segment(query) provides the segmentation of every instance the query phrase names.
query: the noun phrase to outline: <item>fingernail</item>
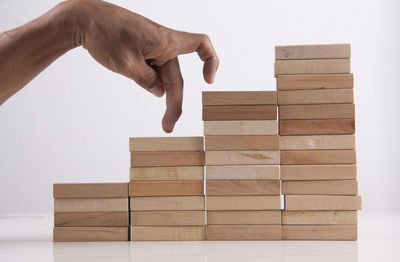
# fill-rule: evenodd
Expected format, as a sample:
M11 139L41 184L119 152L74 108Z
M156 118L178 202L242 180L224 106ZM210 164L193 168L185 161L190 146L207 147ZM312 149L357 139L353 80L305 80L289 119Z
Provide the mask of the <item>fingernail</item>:
M155 85L149 89L150 92L156 96L159 97L163 96L164 92L164 90L162 86L158 85Z

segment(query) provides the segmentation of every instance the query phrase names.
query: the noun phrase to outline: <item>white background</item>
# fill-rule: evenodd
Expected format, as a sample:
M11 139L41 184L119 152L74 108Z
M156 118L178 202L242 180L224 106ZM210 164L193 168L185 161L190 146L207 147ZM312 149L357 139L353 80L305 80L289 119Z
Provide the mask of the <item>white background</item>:
M363 197L364 212L385 212L400 211L398 190L400 185L399 160L399 64L400 58L399 1L354 1L346 0L262 1L204 0L200 1L174 0L163 1L159 0L125 1L111 1L139 13L163 25L180 30L207 33L211 38L221 60L220 68L214 85L208 87L202 80L201 63L195 54L179 57L185 82L184 112L172 136L202 136L201 105L201 90L276 90L273 74L274 45L333 43L352 43L352 70L355 75L355 100L357 111L357 150L360 192ZM77 48L59 59L23 89L0 107L0 214L13 213L52 212L52 184L60 182L89 182L128 181L129 169L128 136L164 136L161 126L161 120L165 106L164 98L158 99L147 93L130 80L109 71L96 63L84 49ZM44 13L59 1L0 0L0 32L19 26Z

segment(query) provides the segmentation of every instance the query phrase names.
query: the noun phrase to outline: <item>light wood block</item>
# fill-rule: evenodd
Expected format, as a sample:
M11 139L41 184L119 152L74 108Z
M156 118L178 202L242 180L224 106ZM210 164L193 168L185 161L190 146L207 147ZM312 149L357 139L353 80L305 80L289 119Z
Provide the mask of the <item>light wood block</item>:
M264 135L278 135L278 124L277 120L250 120L248 121L204 121L204 135Z
M278 91L278 105L293 105L316 104L354 104L353 89L326 89L324 90L306 90L284 91Z
M213 121L236 120L277 120L277 105L238 105L236 106L203 106L203 121Z
M332 180L330 181L282 181L282 194L287 195L358 195L358 185L356 180Z
M275 60L285 60L289 59L291 60L298 59L326 59L347 58L351 58L351 48L350 44L325 44L321 45L303 45L281 46L275 46Z
M130 197L130 211L164 211L193 210L205 210L205 196L174 196L170 197Z
M54 226L59 227L113 227L129 227L129 212L56 212L54 215Z
M54 198L117 198L128 197L128 183L84 183L78 184L53 184L53 194Z
M124 198L98 198L88 199L90 198L84 199L54 199L54 210L57 214L57 212L127 212L129 207L128 204L128 197Z
M169 152L131 152L131 166L134 167L157 166L161 167L170 166L204 166L204 151L171 151Z
M290 225L286 226L282 226L282 240L357 240L357 225L332 225L318 226L314 225L310 226L306 225L295 226Z
M243 210L280 210L280 196L207 196L207 210L216 210L221 211L228 210L226 211Z
M323 120L279 120L280 128L280 135L314 135L333 134L355 134L355 121L352 119L325 119Z
M275 76L279 75L308 74L346 74L350 73L350 59L324 59L320 60L275 60Z
M279 164L279 151L206 151L206 165L256 165Z
M232 224L243 225L257 224L259 225L263 224L274 225L281 225L281 211L207 211L207 225L234 225Z
M332 119L355 119L355 104L327 104L325 105L287 105L279 107L279 119Z
M204 166L176 166L174 167L130 167L130 180L133 181L177 181L181 180L204 181Z
M208 225L206 231L206 240L281 240L281 225Z
M137 211L135 212L131 212L131 225L136 226L180 226L201 225L206 225L205 216L205 211Z
M204 151L203 141L203 137L134 137L129 139L130 149L131 153L133 151Z
M277 105L277 91L216 91L206 92L202 91L202 104L205 105Z
M253 179L260 180L271 180L280 179L280 165L250 165L248 166L206 166L207 180L219 180L223 179L232 180Z
M357 225L357 211L282 211L282 224L287 225Z
M149 226L132 226L132 241L196 241L205 240L205 226L185 226L171 227L173 226L167 227L157 226L153 227Z
M285 210L299 210L303 211L308 210L328 210L332 211L337 210L361 210L361 196L334 196L312 195L289 195L285 197Z
M220 196L235 196L244 195L242 196L251 195L280 195L280 180L211 180L206 182L206 196L214 196L212 195Z
M289 164L298 165L313 165L318 164L316 165L323 164L356 164L356 154L355 150L313 150L311 151L280 151L280 156L281 164L285 165L291 165Z
M340 149L355 149L355 135L351 134L352 135L320 135L298 136L280 136L280 150L317 150Z
M232 150L279 150L279 136L275 135L276 136L229 136L226 135L222 136L205 136L205 146L207 151Z
M136 181L136 182L130 182L129 193L130 196L189 196L204 195L204 181Z
M129 227L54 227L53 234L53 242L84 242L107 241L129 241Z
M357 175L357 170L356 165L281 165L281 179L284 180L339 180L356 179Z
M354 81L353 74L322 74L318 75L280 75L276 77L277 87L278 91L287 90L312 90L335 89L353 89L354 85Z

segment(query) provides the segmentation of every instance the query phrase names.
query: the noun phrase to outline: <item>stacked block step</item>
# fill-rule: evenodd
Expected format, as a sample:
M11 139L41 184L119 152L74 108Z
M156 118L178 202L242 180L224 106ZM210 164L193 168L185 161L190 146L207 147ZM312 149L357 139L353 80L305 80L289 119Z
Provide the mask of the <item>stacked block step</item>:
M174 241L183 240L205 240L205 207L204 184L204 142L203 137L148 137L146 138L130 138L131 165L129 190L132 232L132 241L145 241L168 240Z
M279 115L280 150L282 189L282 193L285 197L285 209L282 213L282 240L357 240L357 210L361 209L361 199L358 195L358 188L356 176L355 127L355 108L353 100L353 76L350 72L350 45L346 44L333 45L283 46L276 47L275 75L277 80Z
M206 240L281 240L281 226L279 164L279 140L277 128L277 95L275 91L251 91L249 92L203 92L203 112L206 158L206 201L207 219Z

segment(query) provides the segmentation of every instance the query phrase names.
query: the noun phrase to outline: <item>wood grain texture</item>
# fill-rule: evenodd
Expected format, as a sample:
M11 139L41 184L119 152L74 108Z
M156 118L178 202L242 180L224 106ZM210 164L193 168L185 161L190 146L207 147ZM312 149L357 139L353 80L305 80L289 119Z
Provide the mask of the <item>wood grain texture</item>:
M203 141L203 137L133 137L129 139L130 149L131 153L133 151L204 151Z
M205 136L205 147L207 151L232 150L279 150L279 136L275 135L276 136L231 136L226 135L222 136Z
M206 231L206 239L209 240L281 240L281 225L208 225Z
M351 48L350 44L325 44L321 45L302 45L280 46L275 46L275 60L285 60L289 59L291 60L298 59L324 59L347 58L351 58Z
M318 164L316 165L323 164L356 164L356 154L355 150L307 150L305 151L280 151L280 158L281 164L286 165L313 165Z
M281 165L281 179L284 180L339 180L356 179L357 175L357 170L356 165Z
M136 226L178 226L201 225L205 225L206 222L205 211L137 211L135 212L131 212L131 225Z
M279 120L292 119L355 119L355 104L326 104L324 105L284 105L279 107Z
M335 89L354 89L354 79L353 74L321 74L319 75L281 75L276 77L277 87L278 91L287 90L312 90Z
M202 91L202 104L205 105L277 105L277 91L214 91L208 92Z
M181 180L204 181L204 166L176 166L174 167L130 167L130 181L174 181Z
M137 181L129 183L129 196L189 196L204 195L204 181Z
M236 120L277 120L277 105L238 105L236 106L203 106L203 121L213 121Z
M337 210L361 210L361 196L334 196L312 195L289 195L285 197L285 210L299 210L303 211L308 210L328 210L332 211Z
M279 164L279 151L206 151L206 165L258 165Z
M280 165L250 165L248 166L206 166L207 180L219 180L223 179L234 180L250 179L263 180L271 180L280 179Z
M281 225L281 211L207 211L207 225L246 225L255 224L262 225L260 224L277 225Z
M53 242L85 242L108 241L129 241L129 227L54 227L53 232Z
M131 167L137 167L156 166L160 167L171 166L204 166L204 151L171 151L169 152L131 152Z
M320 60L275 60L275 76L279 75L308 74L345 74L350 73L350 59L324 59Z
M207 196L207 210L231 211L238 210L280 210L280 196Z
M170 197L130 197L130 211L164 211L193 210L205 210L205 196L174 196Z
M206 196L235 196L244 195L242 196L251 195L280 195L280 180L211 180L206 182Z
M357 211L282 211L282 224L287 225L357 225Z
M320 135L298 136L280 136L280 150L316 150L339 149L355 149L355 135L351 134L352 135Z
M288 225L286 226L282 226L282 240L357 240L357 225L324 225L323 226L311 225L313 226L303 225L296 226L292 225Z
M128 197L128 183L82 183L78 184L74 183L75 184L53 184L53 197L56 198L117 198Z
M205 226L181 226L175 227L171 226L167 227L159 226L154 227L148 226L132 226L132 241L196 241L205 240Z
M282 181L282 194L287 195L358 195L358 185L356 180L332 180L330 181Z
M247 121L204 121L204 135L264 135L278 135L278 124L277 120L249 120Z
M84 199L54 199L54 211L57 212L128 212L128 197L124 198L98 198L88 199L90 198Z
M323 120L279 120L280 130L280 135L314 135L333 134L355 134L355 121L352 119L325 119Z
M129 227L129 212L56 212L54 215L54 226L59 227L88 227L92 226L97 227L109 227L107 226L116 227Z
M305 90L283 91L278 91L278 105L293 105L316 104L354 104L353 89L326 89L324 90Z

